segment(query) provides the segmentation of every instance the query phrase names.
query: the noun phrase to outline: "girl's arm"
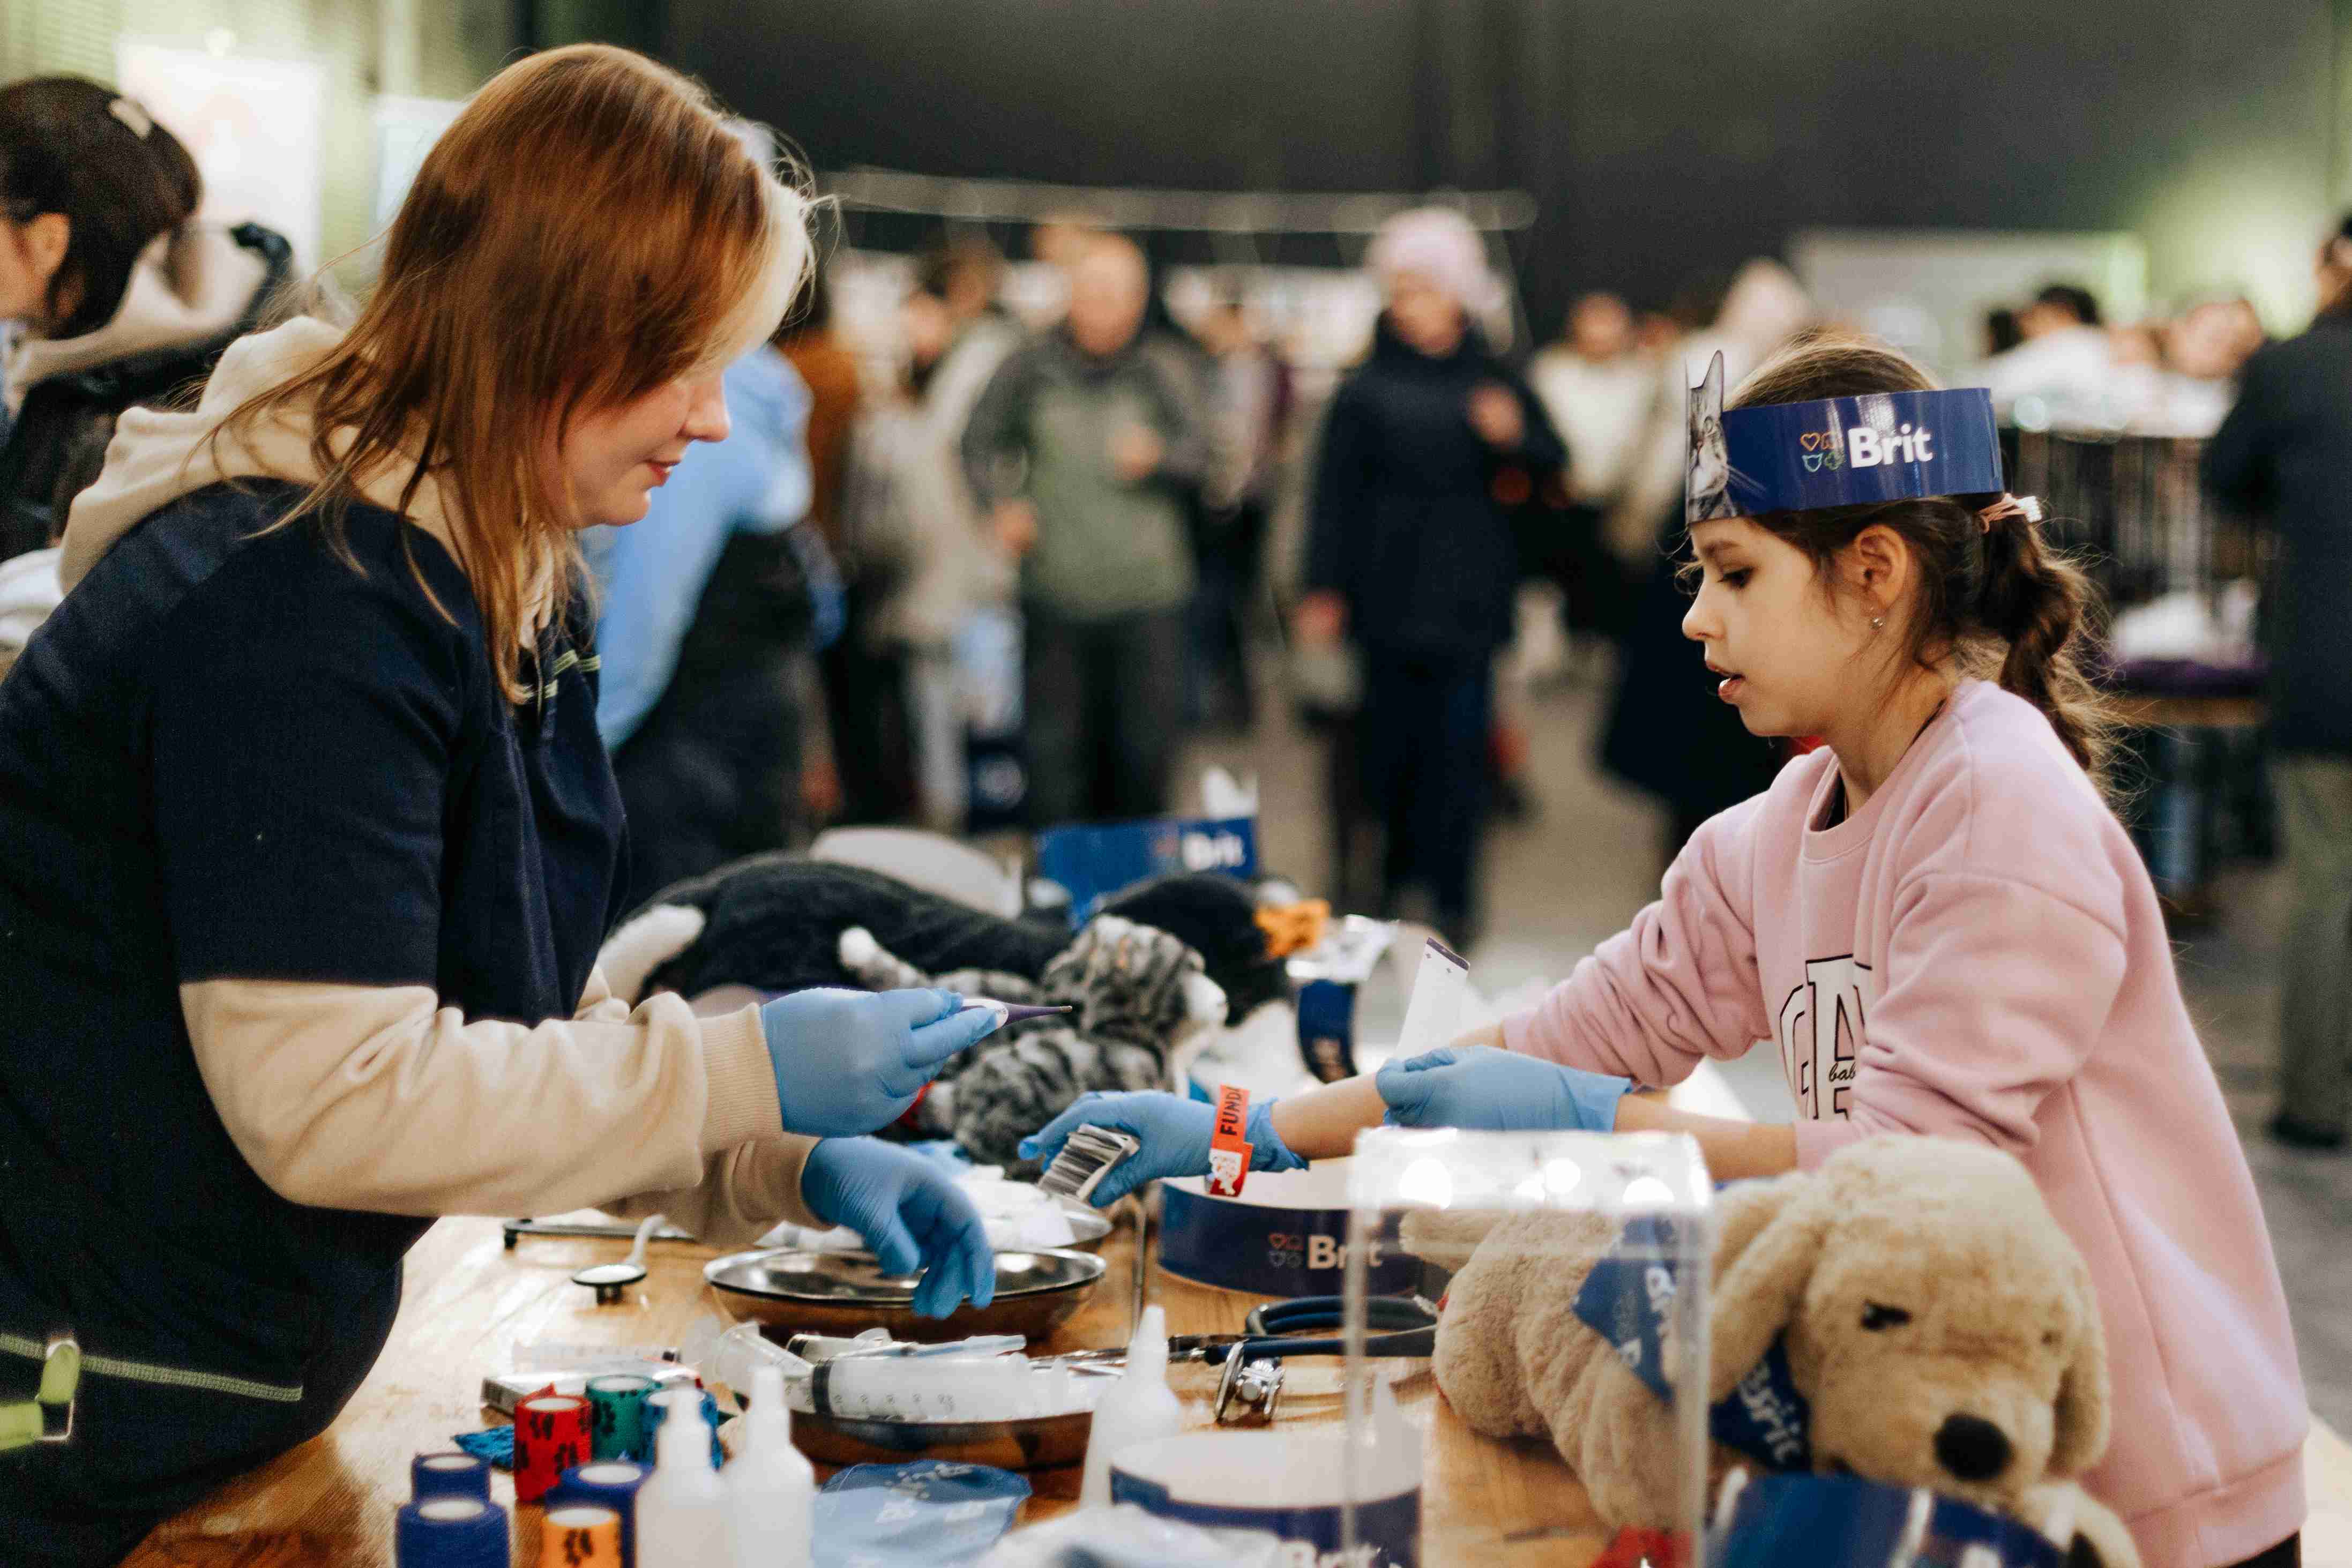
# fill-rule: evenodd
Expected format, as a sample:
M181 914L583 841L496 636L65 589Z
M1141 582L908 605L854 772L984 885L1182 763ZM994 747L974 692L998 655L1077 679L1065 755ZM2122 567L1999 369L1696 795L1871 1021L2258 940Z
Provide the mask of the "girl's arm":
M1698 1114L1671 1107L1663 1094L1630 1094L1619 1101L1614 1131L1685 1132L1698 1140L1710 1173L1717 1181L1782 1174L1798 1167L1794 1129L1785 1124L1760 1124ZM1371 1076L1363 1076L1281 1100L1270 1110L1276 1133L1293 1152L1308 1161L1341 1157L1351 1152L1358 1134L1382 1122L1388 1110ZM1499 1025L1465 1034L1456 1046L1497 1045Z
M1658 900L1640 911L1627 930L1606 942L1531 1009L1503 1020L1498 1030L1478 1039L1584 1070L1617 1076L1651 1088L1678 1084L1704 1058L1735 1058L1774 1032L1764 1005L1754 938L1750 832L1764 797L1759 795L1705 823L1669 868Z

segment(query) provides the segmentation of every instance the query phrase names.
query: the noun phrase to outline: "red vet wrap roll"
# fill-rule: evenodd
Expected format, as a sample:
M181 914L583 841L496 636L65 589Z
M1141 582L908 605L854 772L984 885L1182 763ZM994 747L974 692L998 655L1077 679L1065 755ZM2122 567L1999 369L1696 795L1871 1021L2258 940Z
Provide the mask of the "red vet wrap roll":
M550 1507L542 1521L540 1568L622 1568L621 1517L610 1508L584 1504L566 1504Z
M1253 1153L1253 1145L1246 1141L1249 1096L1245 1089L1230 1084L1220 1086L1216 1100L1206 1191L1213 1196L1236 1197L1244 1189Z
M589 1461L592 1457L590 1406L585 1399L574 1395L547 1394L526 1400L518 1408L515 1419L515 1479L518 1501L537 1504L558 1481L563 1471Z

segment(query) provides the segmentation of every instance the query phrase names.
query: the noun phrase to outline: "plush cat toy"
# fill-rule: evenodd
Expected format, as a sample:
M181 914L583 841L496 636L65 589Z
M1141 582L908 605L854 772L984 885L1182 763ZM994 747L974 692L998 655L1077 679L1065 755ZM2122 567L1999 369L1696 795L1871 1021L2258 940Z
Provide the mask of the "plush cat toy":
M1001 919L868 869L782 853L751 857L666 890L616 930L599 956L613 994L632 1002L660 989L693 997L733 986L770 994L819 986L888 987L931 984L1003 1001L1071 1003L1075 1015L1004 1028L949 1066L917 1110L911 1130L926 1136L952 1136L981 1163L1013 1164L1015 1145L1086 1090L1165 1087L1171 1053L1188 1037L1287 994L1285 966L1270 953L1249 887L1221 875L1182 874L1146 881L1118 894L1075 938L1063 924Z
M981 1163L1017 1164L1017 1144L1085 1092L1168 1088L1170 1058L1193 1034L1224 1022L1228 1006L1222 990L1206 978L1199 954L1164 931L1106 913L1090 921L1037 978L973 970L928 975L887 952L861 927L844 932L839 944L844 967L870 990L931 985L1015 1004L1070 1005L1072 1014L1012 1024L947 1064L911 1115L914 1129L924 1136L949 1136Z

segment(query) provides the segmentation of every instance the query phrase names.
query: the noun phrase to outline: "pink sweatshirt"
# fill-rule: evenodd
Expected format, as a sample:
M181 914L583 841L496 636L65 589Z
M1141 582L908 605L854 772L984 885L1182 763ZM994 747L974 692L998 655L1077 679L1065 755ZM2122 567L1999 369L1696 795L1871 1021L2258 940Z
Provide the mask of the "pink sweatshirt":
M1776 1042L1798 1107L1798 1162L1811 1169L1850 1141L1887 1131L1977 1137L2019 1156L2089 1262L2102 1303L2113 1383L2112 1444L2085 1484L2128 1521L2149 1568L2213 1568L2256 1554L2302 1528L2306 1408L2283 1290L2249 1168L2181 996L2155 892L2135 847L2036 708L1989 683L1965 682L1860 813L1822 830L1837 773L1826 749L1789 764L1768 792L1705 823L1668 871L1660 898L1504 1032L1510 1048L1662 1087L1684 1079L1702 1057L1738 1058L1759 1042Z

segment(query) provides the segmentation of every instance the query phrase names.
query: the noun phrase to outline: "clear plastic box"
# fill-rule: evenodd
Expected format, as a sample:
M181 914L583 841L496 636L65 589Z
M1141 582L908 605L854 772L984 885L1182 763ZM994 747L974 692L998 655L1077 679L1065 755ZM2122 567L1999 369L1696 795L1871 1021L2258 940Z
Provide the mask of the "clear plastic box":
M1619 1542L1615 1561L1640 1562L1639 1538L1619 1542L1623 1529L1678 1532L1674 1562L1701 1562L1708 1477L1707 1279L1714 1233L1713 1188L1696 1142L1683 1135L1380 1130L1360 1138L1352 1164L1346 1306L1348 1438L1341 1461L1343 1562L1352 1568L1545 1563L1580 1568ZM1370 1268L1402 1248L1423 1262L1423 1299L1444 1302L1433 1360L1400 1358L1393 1332L1412 1320L1406 1308L1375 1305Z

